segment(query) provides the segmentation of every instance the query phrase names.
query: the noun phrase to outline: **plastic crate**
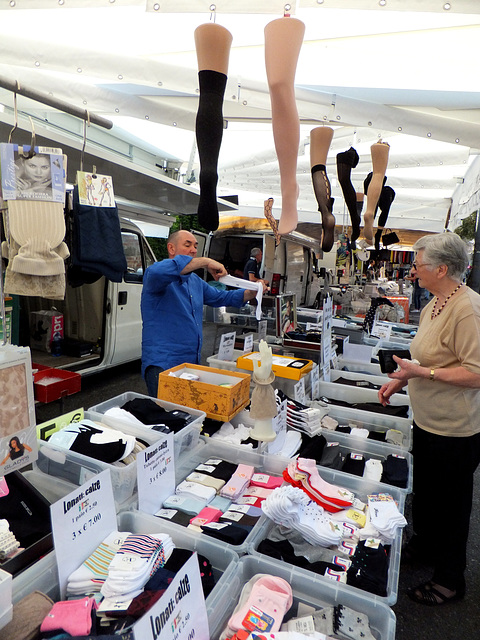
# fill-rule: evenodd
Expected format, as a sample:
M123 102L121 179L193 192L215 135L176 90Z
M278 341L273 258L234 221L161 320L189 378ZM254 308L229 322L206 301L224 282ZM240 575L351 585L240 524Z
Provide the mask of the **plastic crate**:
M335 383L335 381L327 382L321 379L319 382L319 397L324 396L333 400L340 400L351 404L358 403L364 403L368 402L378 403L380 408L378 396L378 391L373 389L368 389ZM408 406L408 418L412 418L412 412L410 399L408 395L404 394L394 394L390 399L390 406Z
M55 368L47 368L41 370L34 374L34 397L38 402L47 403L78 392L81 390L81 376L77 373Z
M237 554L218 541L206 536L199 536L185 528L179 527L171 523L167 520L137 511L126 511L118 514L117 522L119 531L127 531L133 533L143 534L159 532L169 534L177 548L189 549L207 557L211 564L216 584L206 600L207 605L215 599L221 577L225 572L238 563L239 558Z
M93 420L100 420L109 426L121 428L124 425L131 425L130 421L114 417L103 415L110 409L123 406L127 402L134 399L140 398L152 400L167 411L178 410L185 411L195 418L184 428L174 435L174 454L176 459L185 452L197 445L201 429L206 416L205 412L195 409L187 407L133 392L127 392L88 408ZM145 429L150 432L153 430L146 424ZM139 426L136 426L137 429L143 429Z
M411 453L407 451L399 451L397 446L386 443L360 438L339 432L323 429L321 433L326 439L328 443L338 442L340 452L344 455L350 453L357 453L361 455L366 459L375 459L383 462L390 455L400 456L406 459L408 467L408 475L407 486L403 488L395 486L395 489L407 494L412 492L413 480L413 457ZM383 486L382 490L387 492L395 485L391 485L381 482L379 484ZM342 473L346 472L338 470Z
M389 493L396 501L400 512L404 513L405 503L405 493L398 488L389 486L385 492L385 485L360 478L338 471L320 467L319 473L323 479L330 483L350 490L363 502L367 503L368 495L378 493ZM390 547L389 565L387 589L387 595L383 597L364 591L350 585L341 584L343 590L349 593L362 593L373 601L391 606L397 602L402 536L402 529L399 529ZM257 551L258 544L267 537L270 531L275 525L270 519L266 518L261 522L254 538L249 545L248 553L263 558L269 558ZM295 567L296 571L306 576L312 576L312 572L305 569ZM318 580L330 582L330 578L318 575Z
M32 466L35 471L57 477L63 481L74 485L79 486L105 469L110 470L115 501L118 508L131 497L136 487L137 475L136 461L126 465L118 466L100 461L79 453L39 440L38 445L38 458ZM120 431L140 438L150 445L162 438L163 434L159 432L140 427L124 424L111 425ZM85 419L98 420L99 415L93 412L85 411Z
M394 640L396 624L395 614L387 605L374 601L365 594L352 592L344 588L344 585L309 574L301 573L289 565L263 557L243 556L222 578L216 589L215 597L207 603L210 636L211 640L218 640L237 604L244 584L257 574L267 574L281 577L291 585L293 593L293 604L291 610L294 614L300 602L318 609L341 604L368 616L372 633L377 640Z
M376 363L356 361L346 359L342 356L338 356L338 370L342 370L348 372L354 372L363 373L371 375L389 377L381 372L380 365Z
M285 459L278 457L264 455L248 449L230 445L208 439L202 442L186 456L182 457L180 465L176 465L175 473L177 486L198 466L210 458L218 458L236 464L247 464L255 467L255 472L261 472L271 475L280 476L286 465ZM261 523L266 518L262 515L241 545L233 545L220 541L221 545L241 555L247 552L249 546L255 539ZM199 538L208 537L205 533L191 532ZM171 527L186 528L179 524L171 523ZM131 506L135 506L132 500Z
M368 429L369 431L384 432L390 429L394 429L400 431L403 436L403 441L401 445L397 445L399 450L403 450L410 451L412 446L412 421L407 418L401 418L373 412L359 410L355 408L332 405L326 407L328 415L337 420L340 425L346 425L353 423L359 427ZM354 438L350 434L342 434Z

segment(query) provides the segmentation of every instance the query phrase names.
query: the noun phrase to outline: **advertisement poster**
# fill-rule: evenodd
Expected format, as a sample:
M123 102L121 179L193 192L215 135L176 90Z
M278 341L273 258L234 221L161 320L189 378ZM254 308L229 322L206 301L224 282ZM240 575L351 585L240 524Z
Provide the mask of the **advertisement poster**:
M2 188L2 196L4 200L14 200L47 201L59 203L65 203L65 183L66 173L64 164L66 160L61 149L57 149L45 147L34 147L34 153L30 158L30 145L20 146L16 144L2 143L0 147L1 180Z

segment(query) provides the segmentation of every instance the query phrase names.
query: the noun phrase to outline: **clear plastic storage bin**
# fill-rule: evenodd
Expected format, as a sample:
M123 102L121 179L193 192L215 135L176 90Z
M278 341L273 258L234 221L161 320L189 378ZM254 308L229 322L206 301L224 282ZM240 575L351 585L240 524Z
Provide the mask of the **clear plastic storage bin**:
M9 573L0 569L0 629L2 628L11 621L13 615L12 592L12 575Z
M193 447L197 444L203 422L206 416L205 412L195 409L179 405L163 400L147 396L133 392L127 392L120 395L93 406L87 410L93 414L105 414L106 411L115 407L121 407L128 401L140 398L152 400L167 411L178 410L185 411L194 417L194 420L181 430L174 435L174 447L175 457L177 458L184 452ZM108 416L102 416L101 421L113 427L120 427L125 424L130 425L130 421ZM144 428L151 432L151 428L145 426ZM99 416L90 418L94 421Z
M281 577L291 585L293 593L293 603L291 611L295 612L300 602L318 609L340 604L367 615L373 636L378 640L395 640L396 619L394 613L387 605L371 599L365 594L346 589L344 585L310 574L301 573L289 565L263 557L243 556L223 577L217 587L215 595L208 603L207 611L209 623L210 639L215 640L219 638L236 606L243 586L256 574L267 574Z
M79 453L39 440L38 445L38 458L33 465L34 471L57 477L63 481L76 486L80 486L94 476L106 469L110 469L114 498L118 508L133 495L136 487L137 475L136 461L129 464L120 466L103 462ZM111 426L126 434L134 435L150 445L163 437L162 433L150 429L117 422ZM86 419L103 421L103 416L94 412L86 411L84 415ZM193 428L194 436L198 434L197 429Z
M405 493L398 488L389 486L387 491L385 485L323 467L319 467L319 473L322 478L329 483L348 489L354 493L357 498L366 503L370 494L387 493L391 495L397 503L400 513L404 514L405 502ZM387 593L385 597L367 592L350 585L342 584L342 589L349 593L361 593L379 603L383 603L390 606L394 605L397 601L402 539L402 529L398 529L395 538L390 547ZM249 545L248 553L265 559L269 557L258 552L257 548L261 541L268 537L269 532L276 524L268 518L264 518L260 524L255 536ZM306 576L313 576L312 572L305 569L295 567L296 571ZM318 580L329 582L330 578L318 575Z

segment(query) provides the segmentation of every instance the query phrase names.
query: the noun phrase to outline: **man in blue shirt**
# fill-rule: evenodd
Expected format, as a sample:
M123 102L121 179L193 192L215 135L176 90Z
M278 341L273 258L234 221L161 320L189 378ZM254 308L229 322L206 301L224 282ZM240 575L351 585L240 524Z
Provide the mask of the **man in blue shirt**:
M168 259L155 263L146 269L143 282L141 308L143 324L142 341L142 374L145 379L149 395L157 398L158 376L160 372L183 363L199 364L202 344L203 305L241 307L247 301L255 297L256 291L239 289L232 291L224 291L213 288L193 272L200 268L206 268L216 280L228 273L221 263L205 257L196 257L198 244L194 235L184 229L170 235L167 243Z

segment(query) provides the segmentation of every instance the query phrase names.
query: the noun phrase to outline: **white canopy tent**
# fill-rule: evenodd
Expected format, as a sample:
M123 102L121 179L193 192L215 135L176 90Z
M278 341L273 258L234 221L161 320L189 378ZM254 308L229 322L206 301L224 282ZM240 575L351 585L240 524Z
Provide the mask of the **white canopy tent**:
M480 32L480 3L476 0L325 0L303 0L287 3L276 0L164 0L0 0L0 75L112 120L113 130L97 134L93 125L87 133L89 143L150 174L192 183L184 189L199 190L192 177L199 175L194 130L198 98L197 64L193 33L197 26L212 19L230 30L233 37L224 107L225 127L219 163L218 196L239 194L239 215L263 216L263 201L270 196L275 198L274 215L281 203L278 167L273 142L263 49L265 24L288 11L307 25L296 76L296 96L301 125L301 142L298 161L299 219L304 222L320 222L310 178L309 132L322 124L335 128L327 165L338 224L349 224L340 186L336 179L336 154L354 146L361 158L351 177L357 191L363 191L363 180L371 169L370 146L381 138L390 144L387 184L397 192L387 226L400 229L441 232L453 200L450 228L470 211L454 195L480 148L480 81L474 67ZM77 148L82 138L82 125L43 105L20 97L18 103L24 128L31 126L22 115L31 114L38 128L44 127L56 138L75 137ZM0 89L0 120L12 123L13 94Z

